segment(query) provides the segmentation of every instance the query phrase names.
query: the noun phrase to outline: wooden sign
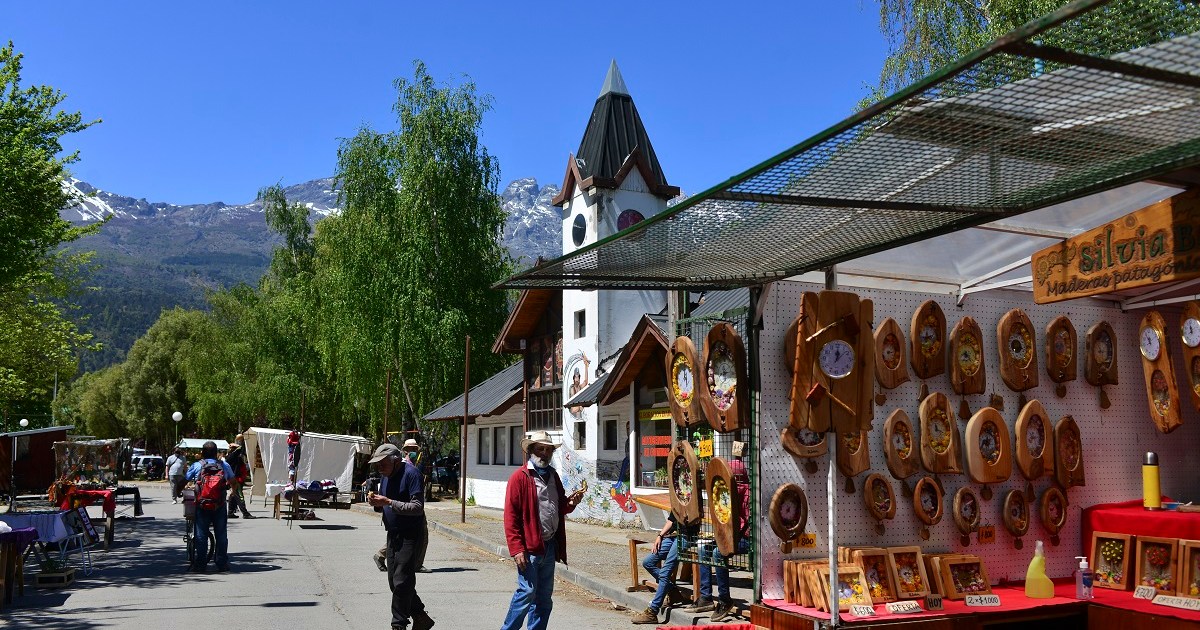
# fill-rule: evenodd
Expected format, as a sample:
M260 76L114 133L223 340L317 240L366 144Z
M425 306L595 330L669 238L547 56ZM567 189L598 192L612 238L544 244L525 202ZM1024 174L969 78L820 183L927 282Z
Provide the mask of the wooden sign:
M1112 384L1118 384L1116 335L1111 325L1105 321L1101 321L1089 328L1086 335L1085 378L1090 385L1101 386Z
M1035 480L1054 469L1053 436L1053 428L1047 412L1039 400L1035 399L1028 402L1020 412L1015 427L1015 459L1022 476L1031 481Z
M853 477L871 468L867 435L866 431L838 434L839 443L836 454L836 461L839 471L847 477Z
M909 380L905 358L904 335L896 320L888 317L876 329L874 335L875 357L875 376L878 383L883 389L892 389Z
M920 305L914 313L910 326L910 361L917 378L928 379L943 373L946 363L946 319L938 303L932 300L928 300Z
M982 332L973 318L966 316L957 323L950 335L950 381L952 390L957 394L964 395L986 393L986 374L982 342Z
M997 323L997 342L999 353L1001 378L1012 391L1022 392L1038 385L1037 358L1035 332L1029 317L1020 308L1010 310Z
M729 467L723 458L717 457L709 461L706 468L706 479L708 490L708 516L713 528L713 534L721 554L727 557L735 555L738 540L738 528L736 524L740 516L739 511L741 503L736 484Z
M1085 486L1085 482L1083 462L1083 452L1079 428L1071 415L1061 417L1055 426L1055 477L1058 484L1064 490L1074 486Z
M951 413L949 401L945 395L939 392L933 392L920 404L919 413L920 417L921 457L925 469L931 473L962 474L960 450L960 441L956 422Z
M1189 389L1189 394L1194 408L1200 411L1200 304L1193 300L1186 303L1181 318L1180 328L1182 345L1183 363Z
M905 412L901 409L896 409L889 416L885 423L883 436L884 440L885 457L889 471L894 478L902 480L915 475L920 470L919 450L913 425Z
M1078 355L1076 350L1077 346L1077 337L1076 330L1068 317L1060 316L1052 320L1047 326L1045 332L1046 371L1051 381L1060 384L1075 380L1077 376ZM1065 396L1065 388L1059 388L1059 397Z
M684 525L690 525L701 521L701 494L697 485L698 479L698 461L689 441L677 439L668 456L668 466L669 494L672 511L677 521Z
M983 484L1000 483L1010 478L1012 466L1012 453L1011 440L1007 426L1001 414L992 407L985 407L972 416L965 429L965 444L968 475L973 482Z
M706 337L704 346L705 388L701 393L702 404L710 426L717 432L728 432L735 431L746 425L746 419L749 413L748 382L746 375L746 353L741 337L733 326L726 322L720 322L713 327Z
M671 352L667 354L665 367L668 376L669 392L668 398L670 403L671 413L677 425L684 427L702 422L704 417L701 407L701 393L698 384L705 381L698 373L698 362L694 345L688 336L677 336L672 345Z
M1147 285L1168 283L1200 276L1200 266L1192 261L1200 246L1200 190L1194 188L1036 252L1031 256L1034 302L1041 304L1125 290Z
M1169 433L1181 426L1182 422L1178 389L1165 332L1165 321L1158 311L1150 311L1142 319L1139 328L1139 347L1141 355L1150 417L1156 428L1163 433Z

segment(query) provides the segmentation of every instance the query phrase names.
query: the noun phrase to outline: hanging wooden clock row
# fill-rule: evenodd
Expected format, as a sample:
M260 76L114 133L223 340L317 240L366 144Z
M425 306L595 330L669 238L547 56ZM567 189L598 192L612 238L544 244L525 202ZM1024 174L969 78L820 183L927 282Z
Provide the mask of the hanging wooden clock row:
M724 433L738 430L745 425L745 416L748 412L748 395L745 371L745 349L741 338L731 324L723 322L714 326L705 338L703 364L698 359L695 347L690 337L677 336L666 358L665 370L668 376L669 399L672 416L678 426L685 427L706 421L716 431Z
M1182 424L1179 406L1179 398L1174 371L1165 334L1165 323L1161 314L1156 311L1150 311L1142 319L1139 328L1139 344L1151 418L1159 432L1170 433Z

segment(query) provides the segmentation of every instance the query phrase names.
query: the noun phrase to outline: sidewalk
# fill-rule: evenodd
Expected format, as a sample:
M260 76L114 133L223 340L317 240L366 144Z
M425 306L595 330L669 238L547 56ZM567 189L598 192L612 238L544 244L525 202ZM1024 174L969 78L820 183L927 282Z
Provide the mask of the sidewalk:
M636 611L646 608L652 596L652 592L626 592L631 582L628 537L630 533L645 531L649 540L654 534L647 530L625 529L581 523L567 519L568 566L558 565L556 575L620 606ZM510 557L506 546L503 528L503 511L496 509L473 506L466 507L466 523L461 522L462 506L451 499L426 503L425 507L431 530L440 532L506 559ZM748 617L748 607L753 598L753 579L747 572L733 571L731 575L731 596ZM671 609L666 625L707 625L709 613L694 614L684 613L682 607ZM640 565L641 558L649 553L649 544L638 545L639 580L647 580L651 577ZM373 514L372 509L364 503L354 503L352 510ZM692 593L691 584L680 580L679 586L690 597Z

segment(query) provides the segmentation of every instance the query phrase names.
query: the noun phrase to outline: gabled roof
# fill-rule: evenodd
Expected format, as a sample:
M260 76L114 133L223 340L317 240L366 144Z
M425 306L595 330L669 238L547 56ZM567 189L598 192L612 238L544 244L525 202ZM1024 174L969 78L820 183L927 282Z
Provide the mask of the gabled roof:
M594 187L616 189L630 172L636 167L652 193L665 199L673 198L679 194L679 188L668 184L643 123L614 60L609 69L600 95L597 99L578 151L569 158L562 188L553 200L554 205L561 206L571 197L576 186L583 189Z
M519 361L469 389L468 419L501 413L523 398L524 390L522 379L523 362ZM422 418L427 421L442 420L457 420L463 417L463 394L459 396L428 413Z
M601 405L611 404L628 393L630 384L641 377L647 366L665 382L665 374L664 361L670 344L659 323L650 315L643 315L611 372L605 387L598 400Z
M740 308L748 308L750 304L749 290L744 288L721 291L709 291L704 294L699 305L689 314L689 318L696 318L717 315Z
M551 301L557 299L561 300L561 291L548 289L532 289L522 291L517 303L508 317L492 348L493 353L522 353L521 341L530 337L536 329L538 323Z

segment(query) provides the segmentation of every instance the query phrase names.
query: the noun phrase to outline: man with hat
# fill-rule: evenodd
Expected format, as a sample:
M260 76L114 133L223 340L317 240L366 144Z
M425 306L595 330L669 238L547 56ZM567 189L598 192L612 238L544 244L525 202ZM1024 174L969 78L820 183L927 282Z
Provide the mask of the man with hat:
M382 513L387 535L386 565L391 593L391 627L395 630L406 630L411 618L414 630L429 630L434 624L415 589L416 554L428 529L423 505L424 493L420 471L396 445L385 442L376 449L369 463L377 465L381 476L380 494L372 493L368 496L368 503Z
M249 476L249 471L244 446L244 436L238 433L225 457L225 461L234 472L234 478L230 482L230 489L228 497L228 518L238 518L238 511L239 507L243 517L249 519L256 518L248 509L244 496L244 485Z
M557 446L545 431L536 431L522 441L522 450L528 454L528 463L513 473L507 483L504 516L505 532L508 548L518 571L517 586L501 630L519 630L529 616L528 630L546 630L553 605L552 599L556 561L567 562L566 547L565 515L573 511L583 496L582 488L568 497L557 473L549 463Z

